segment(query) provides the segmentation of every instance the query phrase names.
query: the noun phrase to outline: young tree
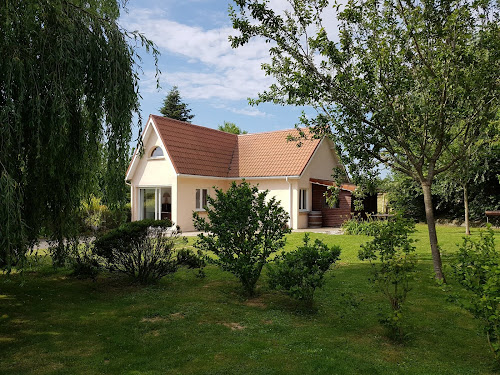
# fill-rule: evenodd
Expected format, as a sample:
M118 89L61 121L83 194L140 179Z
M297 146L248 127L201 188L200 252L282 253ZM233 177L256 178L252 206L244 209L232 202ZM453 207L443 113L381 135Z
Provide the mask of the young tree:
M189 122L195 116L189 113L192 111L187 106L187 104L182 102L180 94L177 86L173 86L173 87L165 98L162 106L159 110L163 116L182 121Z
M390 331L392 337L401 341L404 337L402 328L403 306L406 300L408 292L411 290L410 285L416 265L416 258L414 254L415 248L412 244L415 240L409 238L409 234L415 231L415 226L414 221L397 217L395 219L384 222L379 226L373 240L362 245L358 255L360 260L367 260L371 262L373 273L373 281L383 294L388 298L391 308L391 312L387 318L381 321Z
M491 350L497 361L500 359L500 253L495 247L493 230L489 227L485 233L481 232L479 239L475 240L469 237L464 237L463 243L459 246L456 259L452 265L453 269L453 274L457 280L469 293L462 297L461 303L463 307L471 312L473 316L481 321L485 333Z
M247 134L248 132L238 127L235 123L224 121L224 124L218 126L218 130L234 134L238 135L243 134Z
M62 245L63 238L74 232L80 199L88 196L93 173L99 168L101 143L107 152L106 185L109 206L117 203L112 198L120 195L123 188L123 174L128 162L133 115L138 112L138 81L136 67L138 57L135 47L127 42L131 39L137 41L157 56L157 51L152 43L138 33L129 33L118 25L121 0L96 0L88 2L77 0L15 0L0 3L0 52L3 57L0 61L0 176L0 265L8 268L23 256L27 242L36 241L42 226Z
M238 185L234 181L226 193L220 189L216 189L216 198L207 197L208 204L205 208L207 212L206 218L200 216L198 212L193 213L195 229L208 233L200 235L196 246L203 250L212 252L218 257L212 261L223 269L232 273L239 278L245 292L250 295L254 294L256 284L260 276L263 267L267 262L269 256L282 248L285 243L284 235L290 231L287 226L288 214L274 197L267 199L268 190L259 192L257 186L251 186L245 181Z
M244 45L253 37L261 37L270 43L271 63L262 65L267 75L275 76L276 82L251 103L270 102L293 105L311 105L319 111L317 118L309 119L303 116L302 121L320 134L332 134L346 165L354 166L358 175L369 173L379 163L410 176L422 187L435 273L437 278L444 279L436 232L431 188L435 177L447 170L465 155L468 148L483 132L495 113L499 97L500 48L498 3L491 0L450 2L446 0L416 2L412 0L364 0L347 3L343 9L335 5L339 22L338 43L335 35L329 35L323 23L325 10L329 5L327 0L289 0L290 10L281 15L272 10L265 0L235 0L240 12L231 9L233 27L241 33L230 38L233 47Z

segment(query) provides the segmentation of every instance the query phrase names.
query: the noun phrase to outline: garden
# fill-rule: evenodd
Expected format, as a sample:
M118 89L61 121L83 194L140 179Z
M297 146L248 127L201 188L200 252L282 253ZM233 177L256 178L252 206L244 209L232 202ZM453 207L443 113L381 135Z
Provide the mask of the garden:
M499 230L473 229L471 236L463 240L463 228L441 225L437 227L447 284L435 281L426 225L406 221L378 224L380 230L371 229L371 235L359 234L338 235L289 233L285 226L273 225L287 219L274 199L266 200L266 194L245 183L209 199L208 212L210 223L194 215L198 226L214 230L202 236L185 239L174 229L161 236L152 227L162 228L161 222L129 223L100 237L93 245L97 249L88 254L89 245L79 247L80 264L90 264L82 256L100 254L101 267L98 273L88 272L91 268L70 266L55 268L47 255L31 256L22 272L3 275L1 280L0 347L2 355L2 374L84 374L105 373L128 374L301 374L306 373L379 374L483 374L497 372L496 315L487 315L494 324L484 324L481 313L492 309L496 313L496 290L484 289L482 294L492 296L488 306L482 306L474 296L482 279L496 281L483 271L476 269L469 275L472 266L483 264L496 272L499 266L493 262L500 247L492 238ZM246 235L226 229L232 235L226 238L209 225L225 218L217 207L236 197L240 205L228 225L237 226L246 214L255 216L252 222L261 227L250 227ZM231 258L224 241L232 241L232 252L244 250ZM271 224L258 215L270 211L274 213ZM138 246L148 229L149 247ZM135 259L145 261L131 273ZM151 272L147 278L137 270L146 268ZM243 264L233 263L235 259L247 259ZM479 258L488 254L489 264ZM278 234L269 242L270 233Z

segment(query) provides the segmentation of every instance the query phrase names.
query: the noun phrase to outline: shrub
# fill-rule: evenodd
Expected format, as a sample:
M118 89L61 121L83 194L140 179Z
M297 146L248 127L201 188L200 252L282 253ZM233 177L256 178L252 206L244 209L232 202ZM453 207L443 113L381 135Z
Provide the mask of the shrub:
M469 237L464 237L463 243L459 246L457 258L452 267L454 276L463 287L469 292L467 300L462 301L462 306L472 313L475 317L481 321L491 350L497 361L500 359L500 253L495 249L494 238L494 232L489 226L486 233L480 232L480 238L476 241Z
M69 260L72 271L72 276L79 278L85 279L89 278L95 280L101 268L100 262L98 257L94 253L93 248L93 244L87 240L83 245L80 246L77 241L74 245L73 244Z
M115 229L119 227L126 222L130 222L131 208L129 202L122 207L111 209L102 203L100 198L91 195L89 199L82 201L80 209L80 231L84 233L94 233Z
M342 228L345 234L350 235L362 235L375 236L379 231L381 226L385 225L386 221L382 221L373 219L369 217L365 220L360 219L362 218L357 217L346 221L342 224Z
M309 234L305 233L303 240L303 246L298 247L296 250L285 254L277 258L273 265L269 265L269 285L271 289L283 290L292 297L296 299L311 303L316 288L321 288L324 284L324 275L329 268L339 259L340 251L340 247L334 246L330 248L317 238L312 245L309 241Z
M184 266L190 269L198 269L197 277L205 277L204 268L206 264L205 259L200 250L196 253L189 249L181 249L177 251L177 258L176 256L178 266Z
M401 218L397 218L394 220L388 221L380 227L373 240L361 246L359 253L359 260L369 260L373 268L373 280L377 286L389 300L391 308L391 312L387 318L381 321L389 330L390 336L395 339L400 340L404 338L402 329L403 305L407 298L407 294L410 290L410 282L413 277L413 273L416 266L415 247L410 244L415 241L407 236L415 230L413 221Z
M117 229L112 231L96 240L95 245L96 253L104 258L109 269L127 274L141 283L145 283L157 281L165 275L175 272L177 268L177 261L174 256L174 247L185 238L180 238L180 228L169 228L173 225L169 220L144 220L124 224Z
M108 214L109 210L107 206L101 203L101 199L93 195L91 195L89 199L81 202L81 208L80 212L82 229L85 231L90 231L94 233L100 229L103 224L105 220L105 216Z
M226 192L216 188L216 198L207 197L207 219L201 217L196 211L193 215L195 228L209 234L200 234L196 245L199 249L213 252L218 257L211 261L223 269L232 273L239 278L245 292L252 295L255 290L255 286L268 257L283 247L285 243L284 235L290 232L287 226L288 214L274 197L267 199L268 190L259 192L258 188L244 181L238 185L234 182Z

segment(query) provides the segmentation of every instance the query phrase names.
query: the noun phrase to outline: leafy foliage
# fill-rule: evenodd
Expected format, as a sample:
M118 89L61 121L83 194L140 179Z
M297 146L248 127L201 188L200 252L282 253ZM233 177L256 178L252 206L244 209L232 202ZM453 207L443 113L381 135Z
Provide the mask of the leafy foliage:
M359 217L355 217L346 221L342 224L342 228L345 234L350 235L360 235L375 236L379 231L381 226L385 225L388 222L384 221L376 220L370 217L364 220Z
M83 226L95 232L100 228L104 221L104 214L107 209L105 205L101 204L101 200L93 195L86 201L82 202L82 216Z
M474 221L485 221L484 211L489 210L496 210L500 209L500 183L497 176L500 171L500 143L498 140L496 145L483 144L474 146L468 154L467 159L462 162L456 169L450 171L437 181L434 191L437 198L437 214L446 215L455 218L464 218L464 189L468 196L468 203L470 219ZM500 136L500 125L497 132Z
M205 277L204 268L206 266L205 257L199 249L196 253L190 249L181 249L176 252L177 266L184 266L190 269L198 269L197 277L201 278Z
M9 57L0 59L0 189L2 193L0 223L0 256L2 265L9 267L24 254L27 243L34 243L43 227L55 241L62 243L63 239L74 236L78 228L78 211L81 200L91 192L94 172L104 163L106 167L104 177L108 206L119 205L124 190L123 173L127 166L133 114L138 112L138 78L136 61L140 60L135 48L142 46L151 51L156 59L158 53L153 44L137 32L129 33L117 24L122 2L117 0L50 0L15 0L0 3L0 54Z
M411 178L399 172L394 172L384 180L386 189L388 196L389 205L394 212L403 217L425 222L425 208L423 200L423 193L421 187L418 183ZM433 198L436 199L436 189L433 190Z
M453 265L453 271L454 275L462 286L469 292L467 301L463 301L463 306L482 322L490 348L498 361L500 358L500 253L495 249L494 240L494 231L489 227L486 233L481 233L479 240L475 241L469 237L464 237L463 243L459 246L458 251L457 258Z
M389 300L391 308L391 313L386 319L381 320L389 330L391 337L401 341L404 337L402 328L403 310L403 305L410 290L410 282L416 266L416 258L414 255L415 247L410 244L415 241L407 237L413 232L415 226L412 220L398 218L388 221L380 227L373 240L361 246L359 253L359 260L369 260L373 268L373 280L376 285Z
M330 248L317 238L311 245L310 242L309 233L305 233L303 240L303 245L293 251L285 253L275 260L269 267L269 286L273 289L284 290L293 298L310 303L312 302L314 293L317 288L321 288L324 284L324 275L328 270L339 258L341 250L339 246L333 246Z
M114 249L130 249L134 244L134 242L142 242L148 235L148 231L149 227L166 229L172 226L172 222L169 220L159 220L148 219L126 223L122 225L118 228L102 235L96 239L95 245L97 254L109 260L112 260Z
M91 233L102 232L108 230L115 229L126 222L130 222L130 212L131 208L129 203L120 208L115 208L112 210L102 203L101 199L93 195L92 195L87 199L82 201L80 211L81 226L80 231L82 233Z
M238 135L241 134L247 134L248 132L238 127L235 123L224 121L224 124L218 126L218 130L234 134Z
M69 259L70 266L72 270L72 276L83 279L90 278L95 280L101 269L102 268L98 256L96 256L93 250L95 245L90 241L85 241L81 247L78 241L73 241L71 249Z
M253 294L263 267L266 263L269 256L283 247L285 243L284 235L290 232L287 226L288 214L274 197L268 198L268 191L259 191L256 186L251 186L245 181L237 185L234 181L226 192L221 189L216 189L216 198L207 197L208 205L206 209L207 217L201 217L198 212L193 212L194 225L197 230L209 233L199 235L196 246L202 250L213 252L217 257L211 261L218 265L224 270L231 272L239 279L246 293Z
M20 264L25 258L25 254L23 250L26 244L25 227L23 219L21 207L22 197L19 193L19 184L4 170L0 170L0 192L3 202L0 206L0 268L5 269L10 272L12 266Z
M167 95L164 100L163 105L159 110L162 115L166 117L182 121L189 122L195 116L189 113L192 111L187 106L187 104L182 102L180 94L177 86L174 86Z
M313 129L315 133L328 135L335 140L338 152L357 184L374 175L379 163L401 172L418 182L423 190L431 249L437 278L444 279L436 234L431 189L435 177L453 167L457 161L464 158L470 145L483 135L496 113L499 102L498 72L500 68L499 5L495 0L451 2L447 1L417 2L406 0L367 0L347 2L344 7L334 6L339 24L339 35L329 35L323 23L331 4L325 0L296 0L290 2L290 9L282 14L272 9L269 2L262 0L235 0L237 8L230 11L234 27L240 33L230 38L234 48L247 44L255 36L264 38L270 45L271 62L263 65L264 71L276 81L252 103L272 102L277 104L315 107L319 111L315 119L302 116L301 122Z
M95 253L106 260L107 267L112 271L116 271L126 274L141 283L155 282L164 276L177 270L177 262L174 256L174 247L185 239L180 237L180 228L171 229L172 223L168 220L143 220L124 224L117 229L109 232L96 240L95 245Z

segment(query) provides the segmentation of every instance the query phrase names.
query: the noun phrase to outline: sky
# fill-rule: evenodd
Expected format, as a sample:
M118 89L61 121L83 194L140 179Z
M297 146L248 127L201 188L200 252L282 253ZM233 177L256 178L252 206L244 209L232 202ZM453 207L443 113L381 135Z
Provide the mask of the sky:
M228 35L235 35L228 13L229 0L129 0L126 7L128 11L122 13L119 22L121 26L130 31L138 30L155 43L159 49L160 89L156 88L155 67L153 57L144 51L139 51L143 60L141 64L143 72L140 76L139 88L141 95L141 115L145 119L151 114L158 114L163 100L173 86L178 86L183 102L187 103L195 117L191 120L194 124L214 128L226 121L233 122L241 128L251 133L293 128L303 110L311 114L315 113L313 109L274 105L266 103L258 106L250 106L247 98L256 98L258 93L269 87L273 80L261 70L261 63L269 61L269 46L263 39L254 39L249 44L237 49L232 49L228 40ZM273 9L284 10L287 4L286 0L271 0ZM133 138L137 138L137 128Z

